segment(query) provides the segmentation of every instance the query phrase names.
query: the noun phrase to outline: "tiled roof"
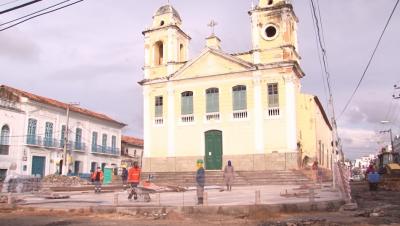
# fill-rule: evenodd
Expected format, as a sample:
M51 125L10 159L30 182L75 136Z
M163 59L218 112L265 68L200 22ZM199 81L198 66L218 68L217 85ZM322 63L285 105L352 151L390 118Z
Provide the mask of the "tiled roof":
M40 96L24 91L4 85L0 85L0 89L4 89L15 94L19 96L25 97L33 101L48 105L66 110L68 106L68 104L52 99L45 97ZM106 115L99 113L94 112L87 109L82 108L70 105L70 111L82 114L88 116L103 120L117 124L122 127L123 127L127 125L123 123L115 120Z
M141 139L129 136L125 136L123 135L121 139L122 141L122 142L133 145L137 146L142 147L144 146L144 142L143 139Z

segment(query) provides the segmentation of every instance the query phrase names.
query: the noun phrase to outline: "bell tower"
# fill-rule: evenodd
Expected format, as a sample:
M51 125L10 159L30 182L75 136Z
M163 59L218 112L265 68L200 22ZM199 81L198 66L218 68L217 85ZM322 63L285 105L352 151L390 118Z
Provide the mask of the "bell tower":
M297 61L301 58L298 54L297 33L297 27L298 19L294 12L293 7L289 0L259 0L259 4L254 7L249 13L251 18L252 36L253 63L258 64L265 64L286 61Z
M168 76L177 71L188 59L188 50L190 38L182 29L182 21L178 11L169 4L159 8L154 15L152 24L149 28L142 32L145 40L145 66L144 64L145 79L150 79Z

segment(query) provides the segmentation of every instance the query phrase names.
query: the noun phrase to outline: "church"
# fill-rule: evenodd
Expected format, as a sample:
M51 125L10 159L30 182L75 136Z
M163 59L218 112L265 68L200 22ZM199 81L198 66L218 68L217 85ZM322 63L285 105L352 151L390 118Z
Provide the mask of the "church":
M332 165L332 128L319 99L315 96L301 93L301 81L305 75L300 65L297 38L297 27L298 19L290 2L286 0L261 0L249 12L252 43L251 49L247 52L235 53L227 53L221 47L221 40L213 33L205 39L206 47L196 57L189 59L189 47L191 38L182 28L183 21L176 9L169 4L159 8L153 16L152 25L143 32L145 51L144 79L138 83L143 86L144 108L144 143L143 172L175 172L194 171L196 159L204 159L206 170L221 170L229 159L237 170L246 171L279 170L299 169L310 161L318 161L322 167L330 169Z

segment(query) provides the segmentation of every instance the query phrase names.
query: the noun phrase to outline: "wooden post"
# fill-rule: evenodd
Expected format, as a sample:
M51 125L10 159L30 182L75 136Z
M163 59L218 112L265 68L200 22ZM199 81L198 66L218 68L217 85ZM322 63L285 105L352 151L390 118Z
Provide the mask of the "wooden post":
M314 203L315 199L315 195L314 188L310 188L309 193L309 202Z
M161 197L160 193L156 193L156 195L158 202L158 206L161 206Z
M13 204L13 199L12 194L10 191L8 194L8 198L7 202L9 205Z
M119 194L117 193L115 194L114 195L113 204L116 206L118 206L119 202Z
M256 190L255 193L255 204L257 205L261 204L261 201L260 190Z

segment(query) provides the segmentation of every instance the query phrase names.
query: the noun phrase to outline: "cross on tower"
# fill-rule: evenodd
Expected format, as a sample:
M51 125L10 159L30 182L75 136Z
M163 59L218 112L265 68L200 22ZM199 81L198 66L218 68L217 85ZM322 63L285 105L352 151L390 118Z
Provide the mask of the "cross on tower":
M212 30L212 35L216 34L214 33L215 29L215 25L216 26L219 24L213 20L211 20L209 24L206 25L209 26Z

